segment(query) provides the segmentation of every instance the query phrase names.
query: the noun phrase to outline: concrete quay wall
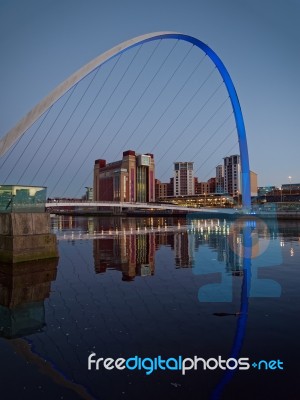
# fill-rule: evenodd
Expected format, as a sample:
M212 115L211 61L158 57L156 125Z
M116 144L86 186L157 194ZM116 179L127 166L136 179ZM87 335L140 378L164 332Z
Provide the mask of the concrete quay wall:
M4 214L0 214L0 262L11 263L15 263L34 260L53 258L58 257L58 252L56 236L50 232L50 217L48 213L6 213Z

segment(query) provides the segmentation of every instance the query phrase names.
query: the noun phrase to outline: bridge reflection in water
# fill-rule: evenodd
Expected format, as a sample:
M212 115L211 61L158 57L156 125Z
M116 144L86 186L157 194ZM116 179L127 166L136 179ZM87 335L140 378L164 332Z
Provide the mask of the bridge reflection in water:
M199 383L204 398L217 398L230 387L234 391L230 383L235 381L234 373L204 375L197 371L186 377L158 371L146 379L139 373L130 375L130 386L126 376L112 371L97 373L88 372L86 368L87 354L94 350L102 357L129 356L136 354L143 356L174 356L178 355L212 357L217 350L224 358L240 356L247 326L249 298L261 295L257 271L261 265L268 267L282 264L281 249L291 249L300 230L298 225L279 225L275 222L210 220L194 219L172 219L78 218L61 216L52 220L53 228L59 241L60 263L55 281L56 266L43 285L47 301L37 298L36 304L44 310L37 326L28 323L27 329L6 330L5 337L22 336L33 344L31 353L36 352L51 363L60 376L69 376L74 385L71 390L78 393L92 392L94 398L122 398L122 389L126 387L126 398L134 398L143 387L153 397L157 391L157 381L167 397L181 398L182 392L175 393L170 383L174 380L192 395L199 393ZM2 290L1 304L8 309L9 299L13 299L12 288L6 278L1 280ZM272 284L266 293L269 297L278 295ZM15 312L14 323L21 325L21 316ZM27 291L31 292L29 275L22 280L28 283ZM223 298L215 297L218 292L223 293ZM29 304L35 301L29 297ZM297 250L294 246L293 256Z
M163 246L170 247L174 252L174 265L178 268L194 267L194 273L199 274L200 269L202 274L221 271L214 270L214 264L219 264L219 268L223 269L221 263L225 264L224 275L243 276L244 248L243 231L246 227L250 229L251 237L254 244L251 248L252 258L257 258L270 242L270 238L275 239L279 236L277 220L271 220L266 223L253 220L248 221L244 220L230 221L223 219L196 219L192 216L187 219L183 218L124 218L120 217L98 218L81 218L70 216L59 216L53 222L53 227L59 241L93 240L93 251L95 270L99 274L111 269L133 271L129 276L144 275L141 273L134 273L135 268L149 267L145 275L153 275L155 270L155 252ZM205 261L205 252L199 251L203 246L213 251L216 255L215 259Z

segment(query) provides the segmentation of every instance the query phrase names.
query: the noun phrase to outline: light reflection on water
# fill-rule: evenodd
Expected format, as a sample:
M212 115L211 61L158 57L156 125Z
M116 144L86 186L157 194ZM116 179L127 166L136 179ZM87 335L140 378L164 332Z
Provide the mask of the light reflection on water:
M6 270L1 271L1 335L6 337L16 353L26 359L33 368L33 375L38 383L42 379L37 365L50 382L42 384L43 397L49 395L48 385L57 383L57 392L66 398L135 399L142 390L145 398L159 397L162 393L167 398L216 398L220 395L225 399L237 398L237 390L255 380L258 384L247 389L242 398L264 398L263 393L273 393L275 376L277 388L272 397L291 390L291 383L298 370L260 372L253 370L226 376L220 371L192 372L184 377L177 371L155 372L150 376L138 371L87 371L87 357L92 350L100 357L162 356L167 357L192 357L196 355L206 358L221 355L225 358L233 354L257 360L280 358L290 366L296 361L294 348L300 321L296 316L299 311L299 241L300 229L297 223L278 223L274 221L236 221L189 219L167 219L77 218L67 216L53 219L53 228L59 240L60 257L58 266L37 265L34 275L30 267L8 279ZM23 390L24 382L20 375L13 390ZM31 398L38 398L32 385L29 391ZM43 368L40 364L43 359L47 359L47 368ZM16 369L16 359L7 360Z

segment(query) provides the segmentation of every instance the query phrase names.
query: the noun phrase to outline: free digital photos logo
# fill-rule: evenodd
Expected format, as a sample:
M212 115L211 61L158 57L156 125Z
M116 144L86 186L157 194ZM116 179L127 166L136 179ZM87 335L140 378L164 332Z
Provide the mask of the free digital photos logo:
M245 357L236 359L234 358L223 359L222 356L219 356L206 359L201 357L195 356L193 358L180 356L167 358L165 360L161 355L153 358L149 357L142 358L137 355L126 359L124 358L119 358L115 359L110 357L106 358L100 357L98 359L96 353L92 352L88 357L88 370L95 370L97 371L102 369L111 370L116 369L121 371L124 370L134 370L145 371L146 375L150 375L157 370L164 371L168 370L175 371L180 371L182 375L185 375L187 371L210 371L218 369L223 370L236 370L245 371L254 368L261 371L270 370L284 370L283 362L279 359L275 360L260 360L256 362L250 362L249 358Z

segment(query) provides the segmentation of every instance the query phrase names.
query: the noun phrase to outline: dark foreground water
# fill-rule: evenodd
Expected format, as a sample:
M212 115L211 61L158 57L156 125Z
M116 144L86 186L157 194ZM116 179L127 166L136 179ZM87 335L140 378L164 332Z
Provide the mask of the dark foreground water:
M130 219L57 217L51 220L59 241L60 260L32 263L12 271L1 265L0 276L0 399L186 399L300 399L299 383L300 369L298 361L300 328L299 310L300 302L300 226L297 222L204 220L193 217L187 220L167 219ZM101 360L97 371L95 361L88 370L88 357L95 352L91 360L110 358L105 368ZM126 363L129 368L117 369L115 363L116 359L120 368Z

